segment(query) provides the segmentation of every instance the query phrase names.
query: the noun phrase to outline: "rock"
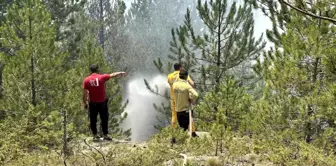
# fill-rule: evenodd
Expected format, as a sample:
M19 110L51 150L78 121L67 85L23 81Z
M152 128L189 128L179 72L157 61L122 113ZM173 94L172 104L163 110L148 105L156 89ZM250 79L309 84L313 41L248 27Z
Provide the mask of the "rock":
M207 132L197 131L196 133L198 136L202 138L207 137L211 137L209 132Z

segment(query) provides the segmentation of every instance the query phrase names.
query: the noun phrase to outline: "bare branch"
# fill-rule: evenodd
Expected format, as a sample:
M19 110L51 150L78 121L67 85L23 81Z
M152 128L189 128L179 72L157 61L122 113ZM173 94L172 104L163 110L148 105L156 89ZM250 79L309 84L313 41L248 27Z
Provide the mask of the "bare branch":
M284 4L297 11L303 14L308 15L314 18L320 19L332 22L334 24L336 24L336 19L331 18L318 15L312 13L308 11L303 10L289 3L284 0L279 0L279 2Z

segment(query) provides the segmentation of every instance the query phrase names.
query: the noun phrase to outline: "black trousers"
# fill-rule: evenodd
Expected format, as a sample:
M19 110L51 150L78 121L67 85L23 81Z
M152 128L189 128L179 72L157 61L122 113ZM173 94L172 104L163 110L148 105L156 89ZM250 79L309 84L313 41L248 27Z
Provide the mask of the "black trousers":
M184 131L188 130L189 125L190 121L189 116L189 111L183 111L181 112L177 112L177 118L179 126L184 129ZM193 111L192 114L193 116Z
M89 105L89 109L90 123L90 127L93 134L96 135L97 133L97 126L96 128L97 121L97 117L99 113L101 121L101 126L103 134L108 134L108 119L109 115L108 111L107 100L104 102L98 102L100 103L90 102Z

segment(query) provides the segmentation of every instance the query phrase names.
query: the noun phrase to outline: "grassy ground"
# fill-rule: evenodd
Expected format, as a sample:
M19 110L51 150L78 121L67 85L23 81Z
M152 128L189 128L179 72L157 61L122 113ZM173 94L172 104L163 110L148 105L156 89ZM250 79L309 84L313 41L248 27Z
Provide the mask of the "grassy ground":
M176 133L177 143L172 147L170 143L171 133L170 129L164 129L161 133L154 135L148 142L135 143L120 141L113 143L94 143L89 140L87 141L88 145L82 141L85 139L79 139L75 142L71 142L71 155L64 160L61 153L52 150L35 152L27 154L17 160L9 162L5 165L74 165L88 166L95 165L124 166L156 166L160 165L173 166L191 165L198 166L202 165L209 166L240 165L261 165L266 165L268 166L277 165L336 165L336 161L334 157L322 155L319 151L306 145L298 144L296 148L294 144L284 145L275 140L269 141L260 139L231 135L227 133L222 142L222 150L218 149L221 146L217 146L218 151L216 156L216 149L217 141L209 136L203 136L199 138L195 138L189 139L188 135L180 130Z

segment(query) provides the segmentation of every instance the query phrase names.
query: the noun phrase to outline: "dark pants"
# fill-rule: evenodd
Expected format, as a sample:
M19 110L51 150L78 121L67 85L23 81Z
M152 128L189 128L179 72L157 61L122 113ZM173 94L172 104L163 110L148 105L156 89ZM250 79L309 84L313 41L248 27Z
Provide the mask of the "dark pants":
M189 119L190 121L189 116L189 111L183 111L181 112L177 112L177 118L179 126L184 129L184 131L188 130L189 122L190 122Z
M108 134L108 119L109 115L108 110L107 101L98 103L92 102L90 102L89 105L90 124L90 127L93 134L96 135L97 133L97 126L96 128L97 121L97 117L98 113L100 115L101 123L102 130L103 134Z

